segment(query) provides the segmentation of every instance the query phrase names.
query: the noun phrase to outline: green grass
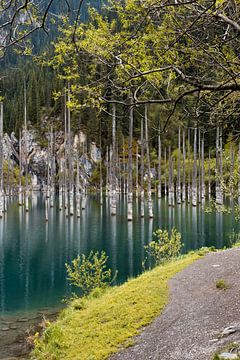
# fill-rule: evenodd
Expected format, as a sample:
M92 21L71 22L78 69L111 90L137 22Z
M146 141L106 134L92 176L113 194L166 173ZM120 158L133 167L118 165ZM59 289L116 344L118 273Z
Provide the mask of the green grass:
M160 314L167 303L169 298L167 281L201 256L196 253L192 253L177 260L155 268L151 271L147 271L136 279L132 279L120 286L114 287L107 290L103 293L85 298L74 300L60 315L57 321L49 325L40 339L36 338L36 347L32 354L32 359L57 360L57 359L72 360L102 360L107 358L122 347L126 347L133 344L133 336L137 335L142 327L148 325L156 316Z
M229 287L225 280L223 279L220 279L216 280L216 288L222 290L227 290Z

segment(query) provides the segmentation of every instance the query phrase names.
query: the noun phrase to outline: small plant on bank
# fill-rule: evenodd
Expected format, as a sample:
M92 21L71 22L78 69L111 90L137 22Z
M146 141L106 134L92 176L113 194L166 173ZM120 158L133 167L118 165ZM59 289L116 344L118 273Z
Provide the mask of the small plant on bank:
M229 286L227 284L224 279L220 279L216 281L216 288L220 290L224 290L228 289Z
M180 253L183 245L181 241L181 234L175 229L177 228L172 228L170 234L167 230L157 229L153 234L157 239L145 246L147 253L154 261L156 266L164 262L172 258L176 258Z
M66 264L67 274L68 275L67 280L73 285L80 289L83 295L88 295L95 289L103 289L109 286L115 280L117 273L113 276L111 269L107 269L107 264L108 257L104 251L100 252L95 252L95 254L92 250L88 256L83 254L72 260L71 264Z

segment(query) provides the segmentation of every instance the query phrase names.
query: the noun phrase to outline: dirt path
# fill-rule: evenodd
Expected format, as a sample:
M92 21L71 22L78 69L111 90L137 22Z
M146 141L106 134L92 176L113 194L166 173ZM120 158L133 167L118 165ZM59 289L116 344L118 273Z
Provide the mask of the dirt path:
M230 326L240 326L240 249L232 249L220 252L208 254L202 259L194 263L189 267L176 275L170 282L170 287L171 301L162 314L136 338L136 344L133 346L111 357L111 360L145 360L149 359L168 360L209 360L214 352L229 343L236 340L240 341L240 329L231 335L218 338L224 329ZM218 290L216 287L216 280L223 279L230 287L226 290Z

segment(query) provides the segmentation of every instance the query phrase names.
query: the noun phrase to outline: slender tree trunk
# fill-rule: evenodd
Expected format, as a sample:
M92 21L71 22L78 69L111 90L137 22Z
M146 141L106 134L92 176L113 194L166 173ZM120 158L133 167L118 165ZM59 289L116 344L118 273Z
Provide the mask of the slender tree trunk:
M19 193L18 191L19 206L22 206L23 201L22 194L22 144L21 131L20 129L19 140Z
M195 206L197 205L197 128L194 128L194 160L193 169L192 186L192 205Z
M100 163L100 204L102 207L103 203L103 186L102 169L102 142L101 125L101 119L100 121L100 150L101 154Z
M211 197L211 169L210 167L211 161L210 148L209 150L209 154L208 169L208 194L210 200Z
M162 198L161 197L162 186L161 185L161 140L160 133L159 131L158 140L158 199Z
M197 188L198 198L198 202L201 203L202 199L202 191L201 174L201 131L199 128L198 133L199 137L198 138L198 158L197 175L198 173L197 181L198 179L197 184L198 182Z
M51 125L50 138L50 207L53 207L54 203L54 161L55 163L54 158L53 141L53 130Z
M145 105L145 132L146 148L147 162L148 180L148 212L149 218L153 218L153 206L152 202L151 185L151 177L150 158L149 144L148 131L148 118L147 109L147 105Z
M191 133L189 128L188 130L188 145L187 143L188 147L188 186L187 190L188 196L188 203L190 203L192 193L191 180L191 159L192 161L190 148L191 138Z
M80 218L80 193L79 176L79 161L78 152L77 154L77 160L76 158L77 165L76 182L76 207L77 217Z
M0 102L0 218L4 217L3 216L4 210L4 193L3 174L3 104L4 103Z
M27 129L27 111L26 86L26 81L24 81L24 137L25 155L25 183L26 181L25 188L25 211L28 212L29 210L29 193L28 174L28 148Z
M165 184L164 189L165 196L167 196L167 150L165 146L164 151L164 157L165 173L165 178L164 176L165 180Z
M71 115L70 108L68 105L68 151L69 175L69 214L71 217L74 213L74 198L73 179L74 165L73 161L72 150L72 146L71 127ZM68 98L68 103L70 103L70 85L68 82L68 90L67 94Z
M133 158L132 154L133 132L133 106L131 105L130 107L129 118L129 135L128 154L128 200L127 204L128 214L128 221L132 221L133 217L133 207L132 209L133 203L133 188L132 190L133 184L132 174L133 168ZM131 104L132 104L132 97L131 99Z
M110 177L111 181L110 186L110 212L112 216L116 216L116 159L116 110L116 104L113 104L113 110L112 108L113 113L112 120L112 151L110 155L111 157Z
M138 168L138 142L136 145L136 197L138 197L138 192L139 184L138 186L139 181Z
M234 159L235 157L234 150L231 142L230 149L230 179L229 183L230 189L230 197L233 198L234 194L234 169L235 159Z
M183 139L182 137L183 145L183 161L182 165L183 172L182 189L182 202L185 202L186 200L186 156L185 139L185 132L183 129Z
M239 142L238 153L238 204L240 207L240 144Z
M204 136L203 134L201 145L201 159L202 163L201 176L202 176L201 181L201 190L202 188L201 194L202 198L202 202L204 202L205 198L205 174L204 159L205 161L204 156Z
M181 135L180 128L179 126L178 133L178 163L177 180L177 203L180 204L181 204L182 201L181 196L181 175L180 171L181 163Z
M144 217L144 120L145 119L141 118L141 181L140 179L141 183L141 217Z

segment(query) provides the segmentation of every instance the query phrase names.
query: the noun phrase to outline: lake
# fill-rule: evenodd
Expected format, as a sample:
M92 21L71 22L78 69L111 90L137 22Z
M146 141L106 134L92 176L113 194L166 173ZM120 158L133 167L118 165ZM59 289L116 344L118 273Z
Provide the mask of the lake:
M101 207L98 196L88 196L87 200L86 209L82 211L80 220L76 216L66 217L64 211L59 211L54 207L49 210L49 221L45 223L44 196L35 194L31 200L29 213L25 212L23 207L19 207L16 199L12 199L9 203L8 211L4 218L0 220L0 311L2 317L13 314L26 314L46 308L54 308L60 306L63 298L70 295L73 290L66 281L65 263L69 263L78 254L87 254L92 250L105 250L109 258L109 265L113 271L118 270L117 282L122 283L128 278L140 274L142 270L142 263L145 257L144 247L152 238L152 234L157 228L170 229L174 226L181 232L184 245L184 252L204 246L214 246L218 248L228 245L234 228L236 232L240 231L239 225L235 220L233 214L211 213L206 213L201 205L195 208L186 203L169 208L166 198L158 200L153 194L154 214L154 219L140 218L140 200L134 200L134 217L132 222L128 222L126 215L127 199L124 195L118 198L118 214L115 218L109 214L108 198L104 198L104 203Z

